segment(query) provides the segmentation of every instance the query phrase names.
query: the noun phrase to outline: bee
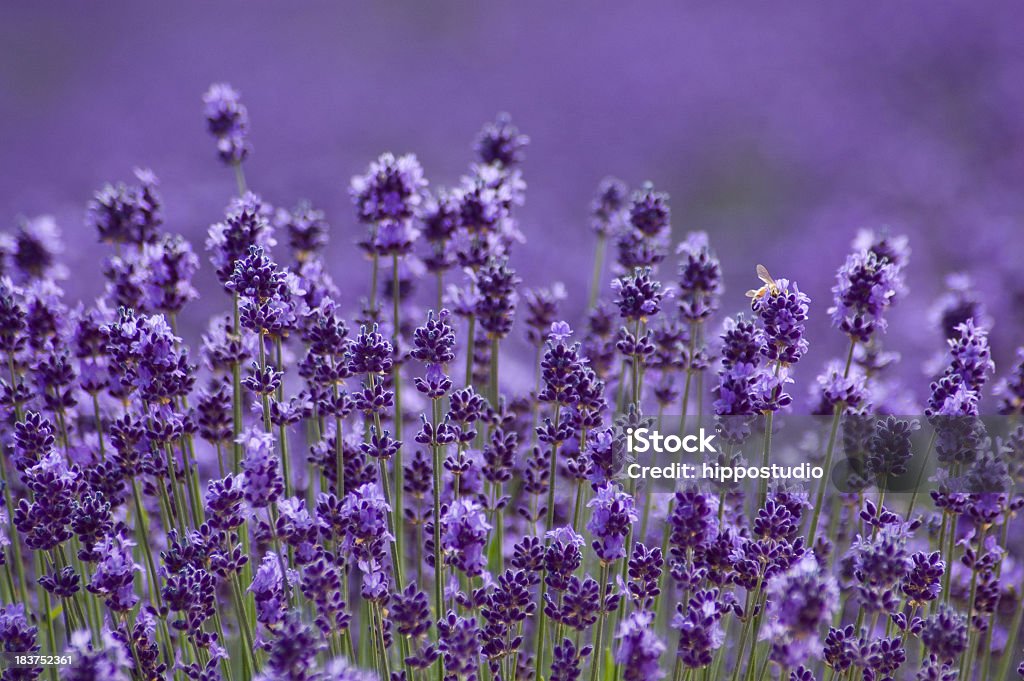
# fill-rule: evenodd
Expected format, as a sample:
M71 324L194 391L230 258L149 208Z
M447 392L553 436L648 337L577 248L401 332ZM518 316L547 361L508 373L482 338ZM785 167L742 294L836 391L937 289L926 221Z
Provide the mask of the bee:
M757 290L748 290L745 294L748 298L759 299L769 293L773 296L778 295L780 291L777 284L764 265L758 264L756 268L757 277L765 284Z

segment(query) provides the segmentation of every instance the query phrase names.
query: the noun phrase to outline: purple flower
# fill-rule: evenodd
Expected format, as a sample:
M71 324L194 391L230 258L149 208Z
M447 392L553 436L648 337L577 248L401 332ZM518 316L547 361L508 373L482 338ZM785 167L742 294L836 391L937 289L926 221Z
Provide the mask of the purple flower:
M265 508L280 498L284 490L284 483L275 449L274 437L260 428L252 427L241 433L237 441L242 447L244 455L240 466L244 474L242 484L246 501L254 508Z
M631 196L631 202L628 219L631 226L646 237L653 237L661 235L670 228L670 218L669 197L667 193L655 191L652 183L647 182Z
M921 605L935 600L941 592L941 580L946 568L946 565L939 550L928 554L921 552L915 552L911 557L912 565L903 582L901 589L912 606Z
M948 341L952 360L947 370L947 375L957 374L963 379L965 386L979 393L996 366L992 360L986 328L976 325L975 320L969 319L955 328L957 335Z
M29 282L42 279L61 279L66 277L68 271L56 260L64 249L61 237L61 232L54 218L48 215L27 219L22 219L14 236L13 250L10 254L11 261L14 266L14 274L20 282Z
M116 534L99 544L97 551L100 556L87 589L93 593L104 596L107 607L115 611L123 611L131 609L138 601L133 589L134 573L142 569L134 561L131 548L135 543Z
M633 497L623 491L617 484L609 482L597 489L594 498L589 501L587 506L592 509L590 519L587 524L587 529L594 537L592 547L603 562L610 563L626 556L625 538L630 528L639 518Z
M838 360L834 360L827 365L824 372L818 375L816 379L817 384L812 390L813 407L812 412L817 415L831 415L837 405L841 404L854 409L867 399L867 383L866 378L859 370L852 367L848 375L844 377L844 367Z
M287 236L288 244L298 262L306 262L322 250L327 243L329 226L326 220L324 212L316 209L307 201L303 201L290 211L278 208L275 217L275 226Z
M599 235L605 236L619 232L625 224L627 215L627 203L629 199L629 189L622 181L612 177L608 177L602 180L597 189L597 193L591 203L591 227Z
M853 339L865 343L869 341L876 331L884 331L886 327L885 312L902 288L901 271L899 266L890 261L880 259L873 251L862 250L851 254L838 272L836 286L832 289L834 296L834 305L828 310L834 325Z
M101 241L110 243L139 245L152 242L157 238L163 219L161 210L162 203L156 188L159 184L154 174L150 170L135 169L134 173L140 185L107 184L93 196L87 207L86 224L97 231Z
M512 124L510 116L506 113L500 113L494 122L488 123L484 126L477 138L475 150L482 163L506 168L510 168L518 165L523 161L525 155L524 150L529 143L529 137L520 133L517 127Z
M806 555L785 572L769 582L767 590L770 631L773 635L788 640L815 637L820 626L829 621L839 604L839 590L835 578L821 569L813 555Z
M661 302L666 295L660 283L652 278L650 267L636 270L613 281L611 286L617 293L616 303L621 317L629 322L644 322L658 314L660 310Z
M554 648L550 677L550 681L577 681L580 677L582 672L581 667L584 658L590 655L593 650L591 646L584 646L578 650L570 638L566 638Z
M487 520L483 506L477 502L466 498L461 498L452 502L440 520L441 524L441 542L449 562L471 577L480 575L486 566L487 559L484 550L492 526Z
M414 217L423 199L423 194L427 184L421 167L415 155L406 155L397 158L389 153L385 153L372 163L365 174L352 177L350 185L350 194L356 207L357 219L367 224L378 224L390 221L394 222L405 221Z
M1024 415L1024 347L1017 349L1017 361L1014 365L1012 372L1003 378L996 387L995 392L999 397L999 403L998 410L1000 414L1007 415L1017 414Z
M804 337L809 310L810 298L800 291L796 283L785 279L777 279L773 286L767 286L765 292L751 299L751 309L759 318L762 324L764 334L760 353L770 361L776 361L786 365L796 363L807 350L807 341Z
M685 604L681 603L677 605L677 610L670 625L679 632L678 639L677 655L685 666L692 668L705 667L713 662L713 651L721 647L725 639L725 633L721 625L721 618L728 612L718 600L719 593L717 589L697 591Z
M624 680L629 681L655 681L665 676L659 665L659 657L666 647L652 629L653 613L645 611L631 613L622 621L616 634L618 646L614 654L614 661L624 669Z
M710 249L707 234L703 232L693 232L677 247L677 253L682 256L679 268L679 283L678 302L681 318L689 322L696 322L704 320L716 310L722 289L720 266L718 259Z
M203 96L208 131L217 141L218 153L222 161L229 165L237 165L247 157L251 150L248 140L249 117L245 105L241 103L239 93L226 83L214 83Z
M70 644L66 652L72 660L61 670L61 678L65 681L95 681L101 679L105 681L129 681L132 677L129 671L132 667L132 659L123 642L106 628L101 633L102 645L94 646L89 630L81 630L71 633Z
M491 338L501 339L508 335L511 329L518 298L516 289L522 281L509 266L506 258L491 260L473 276L479 296L475 312L481 326Z
M481 651L480 633L475 618L462 618L450 610L447 615L438 621L438 647L443 656L444 668L449 676L470 679L476 678L479 665L478 659Z
M943 605L933 614L924 620L920 633L921 639L929 653L936 656L938 660L948 663L958 660L965 651L967 647L968 628L966 618L947 606Z
M256 616L258 621L264 625L270 627L280 623L285 616L287 607L287 598L285 592L285 584L281 570L282 559L274 552L267 552L257 568L252 581L247 591L253 594L256 607ZM287 575L287 582L291 584L297 582L297 574L290 570L291 574Z
M225 220L209 227L206 249L210 254L210 260L221 283L225 285L230 281L235 269L235 262L247 256L253 246L268 248L276 243L273 237L273 229L269 220L270 207L263 203L259 196L249 192L240 198L233 199L227 209Z

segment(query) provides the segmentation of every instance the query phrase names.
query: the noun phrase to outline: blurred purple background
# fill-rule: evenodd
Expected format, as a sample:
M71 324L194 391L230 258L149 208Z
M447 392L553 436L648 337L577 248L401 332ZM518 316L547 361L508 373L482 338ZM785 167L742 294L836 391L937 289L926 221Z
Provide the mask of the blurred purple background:
M434 185L453 185L470 161L472 140L481 124L503 110L532 138L526 163L527 203L518 213L529 242L515 251L515 262L531 286L563 280L573 293L571 319L581 312L594 242L588 230L587 204L599 179L612 173L635 185L647 179L672 195L674 230L707 229L727 273L726 313L741 309L757 262L798 281L814 300L810 371L845 344L826 324L829 289L857 228L888 223L912 236L911 293L894 311L887 346L903 350L907 372L919 378L923 357L943 347L939 335L926 326L927 311L948 271L970 271L995 320L994 345L1003 371L1024 331L1024 39L1024 5L1010 0L982 5L963 3L687 3L367 3L8 3L0 12L0 157L0 216L12 227L18 215L55 214L65 234L71 295L92 297L102 290L98 262L106 252L81 225L85 203L105 181L130 180L133 165L149 166L161 177L168 229L183 233L201 247L207 226L218 219L235 186L204 130L200 97L211 81L227 80L241 91L252 118L253 155L246 165L250 185L276 206L307 198L326 211L333 227L330 255L335 279L364 294L367 268L350 244L358 235L346 190L348 180L381 151L416 152ZM186 322L196 330L210 308L199 305ZM212 280L205 259L201 290Z

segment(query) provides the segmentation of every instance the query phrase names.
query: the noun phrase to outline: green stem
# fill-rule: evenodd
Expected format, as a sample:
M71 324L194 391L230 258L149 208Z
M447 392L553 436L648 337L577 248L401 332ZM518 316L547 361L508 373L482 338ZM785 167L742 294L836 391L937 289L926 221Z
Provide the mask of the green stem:
M601 232L598 237L596 246L590 291L588 299L588 309L594 308L598 297L600 286L606 247L606 235Z
M809 528L808 546L813 547L816 536L817 527L823 503L825 490L829 483L834 452L840 420L845 407L844 403L840 402L835 405L833 412L833 417L823 470L824 474L818 488ZM848 377L856 345L856 340L851 338L850 344L844 370L844 378Z

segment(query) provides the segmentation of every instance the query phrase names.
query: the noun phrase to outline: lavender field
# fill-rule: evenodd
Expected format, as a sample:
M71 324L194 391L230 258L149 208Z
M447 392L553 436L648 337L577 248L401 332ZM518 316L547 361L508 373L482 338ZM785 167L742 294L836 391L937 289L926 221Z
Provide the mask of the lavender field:
M1024 504L1024 160L1024 55L1012 3L981 10L914 3L886 9L855 6L586 8L579 6L302 7L89 8L45 3L3 10L0 121L6 126L0 236L0 679L507 681L988 680L1024 677L1024 534L1019 512ZM744 479L639 480L627 472L641 459L627 445L640 427L672 434L714 433L713 450L656 458L743 472ZM802 479L760 472L799 463L824 475Z

